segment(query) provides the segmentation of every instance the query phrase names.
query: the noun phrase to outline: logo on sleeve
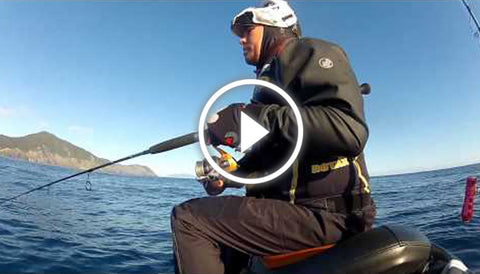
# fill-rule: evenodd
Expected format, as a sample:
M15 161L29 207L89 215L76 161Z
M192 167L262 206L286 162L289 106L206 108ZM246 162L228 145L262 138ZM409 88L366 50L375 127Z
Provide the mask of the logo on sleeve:
M328 58L323 57L319 59L319 64L321 68L328 69L332 68L334 64L333 65L333 61Z

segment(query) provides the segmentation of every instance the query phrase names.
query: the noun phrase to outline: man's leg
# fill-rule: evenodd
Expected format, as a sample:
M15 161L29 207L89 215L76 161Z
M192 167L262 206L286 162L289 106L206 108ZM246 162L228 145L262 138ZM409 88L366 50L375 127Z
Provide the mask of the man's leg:
M172 213L172 230L178 273L224 273L225 268L221 258L221 246L224 245L250 255L268 255L285 253L305 248L309 248L332 243L340 240L345 229L345 215L326 212L314 215L311 211L301 206L292 205L284 201L268 199L258 199L250 197L221 196L190 200L175 207Z

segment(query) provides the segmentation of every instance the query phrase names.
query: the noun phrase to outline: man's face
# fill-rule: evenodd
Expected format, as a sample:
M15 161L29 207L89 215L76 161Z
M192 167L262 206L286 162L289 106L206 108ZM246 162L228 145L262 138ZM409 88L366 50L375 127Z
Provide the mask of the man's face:
M240 44L243 48L243 52L246 63L252 65L256 65L258 62L260 57L262 40L263 36L263 32L264 28L260 25L256 25L249 27L242 31L239 36L240 40Z

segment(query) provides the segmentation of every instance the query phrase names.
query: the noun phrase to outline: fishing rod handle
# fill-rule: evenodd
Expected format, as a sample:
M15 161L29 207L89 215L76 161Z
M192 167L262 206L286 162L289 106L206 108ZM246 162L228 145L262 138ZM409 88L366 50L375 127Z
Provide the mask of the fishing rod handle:
M155 145L151 146L148 150L150 154L154 154L182 147L188 145L192 144L198 141L198 135L196 131L192 133L180 136Z

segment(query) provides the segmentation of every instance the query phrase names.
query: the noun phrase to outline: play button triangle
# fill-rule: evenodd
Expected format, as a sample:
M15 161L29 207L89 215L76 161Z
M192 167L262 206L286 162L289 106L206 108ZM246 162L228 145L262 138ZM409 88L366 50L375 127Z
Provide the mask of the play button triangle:
M242 112L241 113L240 121L241 125L241 142L240 146L241 148L241 152L243 153L252 146L269 133L270 132L246 114Z

